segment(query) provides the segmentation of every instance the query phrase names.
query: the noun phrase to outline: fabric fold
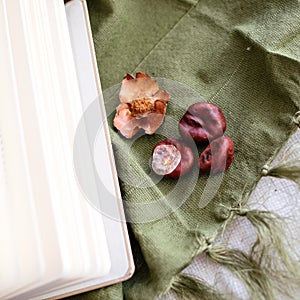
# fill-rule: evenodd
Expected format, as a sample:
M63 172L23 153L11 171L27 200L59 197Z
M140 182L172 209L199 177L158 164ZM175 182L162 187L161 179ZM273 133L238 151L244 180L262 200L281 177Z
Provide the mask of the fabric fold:
M163 123L162 132L149 136L141 136L133 142L125 140L113 129L112 116L119 101L117 92L104 97L123 196L125 203L146 204L163 198L166 206L181 202L181 198L187 197L172 214L147 222L134 222L130 225L133 232L132 240L140 265L132 279L123 284L122 296L126 299L154 299L172 286L173 279L177 278L177 289L187 293L189 289L201 293L202 285L187 278L176 277L192 260L200 252L206 250L207 240L213 241L231 219L226 212L220 210L220 206L232 208L241 200L241 195L249 194L261 176L261 168L287 140L293 131L291 120L296 111L300 110L299 89L300 51L298 34L300 23L300 2L291 0L279 1L274 0L266 1L251 0L243 1L200 1L195 5L195 1L148 1L144 0L130 1L115 0L111 4L112 9L107 9L107 1L93 0L89 6L100 76L105 91L122 80L124 74L134 70L178 82L178 87L168 85L160 87L172 94L167 110L168 119ZM158 182L149 172L149 161L153 145L165 138L180 137L176 124L182 116L185 108L198 101L210 101L221 108L227 120L226 135L232 137L236 149L234 162L229 170L225 172L221 185L214 197L205 208L199 209L199 200L210 176L196 176L195 185L191 186L192 177L182 178L180 188L176 190L177 182L164 179ZM206 251L213 260L227 267L245 283L254 299L272 299L274 287L260 262L247 253L214 245ZM261 236L262 242L268 234L276 236L274 230L268 231L268 226L272 226L272 220L263 213L248 213L248 217ZM197 93L197 97L189 97L188 89L182 89L182 83ZM289 286L290 282L282 275L282 285ZM106 298L99 292L99 299L115 299L106 294ZM205 288L202 293L211 292Z

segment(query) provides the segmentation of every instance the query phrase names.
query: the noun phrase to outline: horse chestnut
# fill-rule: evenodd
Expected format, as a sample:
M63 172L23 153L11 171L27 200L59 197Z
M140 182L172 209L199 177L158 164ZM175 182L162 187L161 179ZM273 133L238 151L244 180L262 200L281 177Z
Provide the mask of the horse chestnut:
M205 102L199 102L190 106L185 114L180 121L179 126L179 130L183 138L187 140L191 140L191 138L197 143L201 143L211 141L216 138L222 136L226 128L226 120L220 108L215 105L211 103Z
M192 167L194 163L194 156L191 148L184 143L175 139L165 139L157 144L154 148L152 155L152 168L155 173L159 175L164 175L165 177L177 179L181 176L186 174Z
M216 174L224 171L228 169L232 162L234 158L234 146L233 142L230 138L226 136L222 136L212 141L201 154L199 158L198 164L199 170L200 168L200 173L209 174Z

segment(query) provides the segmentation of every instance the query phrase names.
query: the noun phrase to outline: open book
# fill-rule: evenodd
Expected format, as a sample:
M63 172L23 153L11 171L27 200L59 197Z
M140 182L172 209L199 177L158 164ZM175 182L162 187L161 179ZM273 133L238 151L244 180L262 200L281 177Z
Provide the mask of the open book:
M1 238L0 257L0 299L56 299L108 285L129 278L133 272L133 263L108 131L85 0L73 0L64 5L63 1L33 0L20 1L0 0L0 84L1 88L0 107L0 234Z

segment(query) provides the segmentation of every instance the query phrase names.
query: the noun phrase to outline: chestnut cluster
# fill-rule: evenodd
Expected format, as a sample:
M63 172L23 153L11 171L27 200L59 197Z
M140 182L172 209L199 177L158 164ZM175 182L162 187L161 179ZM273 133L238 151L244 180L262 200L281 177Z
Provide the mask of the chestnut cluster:
M179 132L184 140L180 140L168 138L160 142L154 147L152 157L152 168L155 173L170 178L176 179L188 173L194 164L194 153L188 145L191 141L199 145L207 145L203 152L199 155L198 165L201 174L216 174L224 171L228 169L232 162L234 157L234 145L232 140L228 137L223 135L226 129L226 120L224 115L220 108L211 103L205 102L199 102L190 106L187 111L181 119L179 123Z

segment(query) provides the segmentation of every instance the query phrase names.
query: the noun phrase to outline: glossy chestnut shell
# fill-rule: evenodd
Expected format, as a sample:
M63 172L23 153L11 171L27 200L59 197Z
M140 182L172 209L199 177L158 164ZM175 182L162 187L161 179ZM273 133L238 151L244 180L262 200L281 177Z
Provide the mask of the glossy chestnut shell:
M211 103L205 102L199 102L190 106L185 114L180 121L179 126L179 130L181 134L184 139L189 141L194 140L195 143L205 143L223 135L226 129L226 121L225 117L223 113L219 107Z
M198 162L198 166L200 170L200 174L216 174L224 171L228 169L233 161L234 157L234 146L233 142L229 137L225 136L221 136L210 143L200 155Z

